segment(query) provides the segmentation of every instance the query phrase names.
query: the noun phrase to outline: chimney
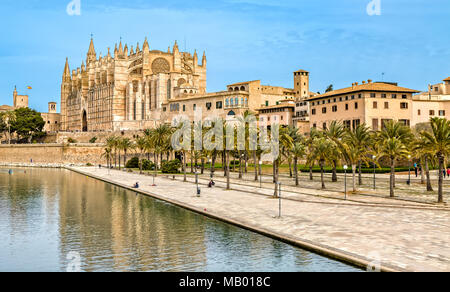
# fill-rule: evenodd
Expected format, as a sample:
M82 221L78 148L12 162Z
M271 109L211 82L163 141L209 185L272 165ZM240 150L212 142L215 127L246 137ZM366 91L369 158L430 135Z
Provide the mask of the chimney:
M369 84L373 82L372 81L370 78L368 81Z

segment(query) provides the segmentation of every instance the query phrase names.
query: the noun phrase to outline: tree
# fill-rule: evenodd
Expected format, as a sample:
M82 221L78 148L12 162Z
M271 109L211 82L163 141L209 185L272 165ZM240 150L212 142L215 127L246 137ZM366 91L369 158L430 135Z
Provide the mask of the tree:
M325 92L326 93L333 91L333 85L332 84L328 86Z
M107 167L110 168L111 164L112 149L108 146L104 148L104 152L103 152L101 157L106 159L107 163Z
M11 133L16 133L20 139L26 140L30 144L34 138L42 137L46 133L42 131L45 125L45 122L42 117L40 113L34 110L27 108L20 108L15 110L14 111L15 119L11 121L10 130Z
M324 171L325 163L329 161L330 161L330 153L335 146L334 142L324 137L320 137L320 138L314 140L312 145L311 148L311 152L308 158L310 166L315 160L319 164L321 172L321 179L322 189L325 189L324 175Z
M345 128L342 123L336 121L332 121L326 131L324 131L324 135L328 138L332 140L337 145L338 149L342 151L343 147L342 140L346 134L345 129ZM337 176L337 164L340 157L339 158L340 155L336 156L338 157L333 157L332 162L333 166L332 175L332 179L333 183L338 181Z
M405 146L410 145L414 137L412 133L410 128L406 126L400 122L390 121L385 123L383 128L378 134L377 141L382 145L384 145L384 142L390 139L395 138L401 143ZM393 186L395 189L395 168L394 172L391 176ZM393 163L395 164L395 159Z
M416 158L420 160L421 176L421 180L422 184L425 184L424 176L426 175L426 187L428 192L432 192L433 190L431 183L430 173L429 168L429 162L432 158L432 152L427 147L427 140L421 135L415 139L412 145L412 150Z
M383 157L387 157L390 161L391 172L390 173L390 197L394 197L395 168L395 162L400 159L407 157L409 153L407 149L405 144L397 137L387 138L382 140L382 144L380 148L380 153Z
M2 113L1 118L2 122L8 133L8 144L11 144L11 125L16 119L16 112L14 111L8 111L4 113Z
M142 170L143 158L144 153L148 147L148 142L146 138L144 137L138 137L136 140L136 147L138 151L139 149L139 164L140 174L144 173L143 172Z
M132 139L126 138L122 138L120 142L120 147L124 152L124 166L126 165L127 153L134 148L134 143L130 140Z
M291 151L293 157L294 163L294 170L295 182L296 186L299 186L298 165L298 160L303 158L304 157L306 153L306 149L305 144L300 142L296 142L293 146L292 150Z
M444 118L432 118L431 121L432 133L424 131L421 134L425 140L425 145L428 150L438 159L439 169L438 196L438 203L444 203L443 194L443 175L445 158L450 155L450 121Z

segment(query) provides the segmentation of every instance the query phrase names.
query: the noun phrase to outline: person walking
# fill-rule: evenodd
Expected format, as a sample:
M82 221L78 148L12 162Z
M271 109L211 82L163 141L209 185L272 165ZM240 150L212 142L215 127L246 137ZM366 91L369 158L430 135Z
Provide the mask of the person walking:
M448 168L447 171L447 178L450 178L450 168Z

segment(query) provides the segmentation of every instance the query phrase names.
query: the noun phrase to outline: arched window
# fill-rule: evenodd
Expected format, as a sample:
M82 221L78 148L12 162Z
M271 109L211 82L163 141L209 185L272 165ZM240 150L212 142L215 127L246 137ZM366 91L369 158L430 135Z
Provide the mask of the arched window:
M228 114L228 116L235 116L236 115L234 111L230 111Z
M236 106L239 105L239 100L236 96L235 100L235 104Z
M230 100L230 106L233 106L234 102L234 100L232 97Z
M248 98L245 98L245 106L248 106Z
M242 96L241 101L241 105L244 106L244 98Z
M245 91L245 86L241 86L240 90L243 91Z
M225 102L226 106L229 106L229 99L227 98Z
M234 90L233 89L231 86L229 89L230 92Z
M235 91L239 91L239 87L235 87Z

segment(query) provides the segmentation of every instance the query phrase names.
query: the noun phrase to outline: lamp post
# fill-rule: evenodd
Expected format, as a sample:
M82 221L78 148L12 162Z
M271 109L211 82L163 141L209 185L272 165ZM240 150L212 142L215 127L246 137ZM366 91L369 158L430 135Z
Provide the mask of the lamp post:
M347 165L344 165L343 169L344 167L345 179L345 200L347 200L347 177L346 175L348 167Z
M411 183L411 155L408 155L408 167L409 165L408 178L407 185L410 185Z
M259 172L260 180L260 188L262 188L262 165L263 163L260 159L259 163L260 173Z
M375 191L376 189L376 170L375 159L378 157L374 155L373 157L372 157L374 161L373 162L373 169L374 167L373 176L373 187Z

